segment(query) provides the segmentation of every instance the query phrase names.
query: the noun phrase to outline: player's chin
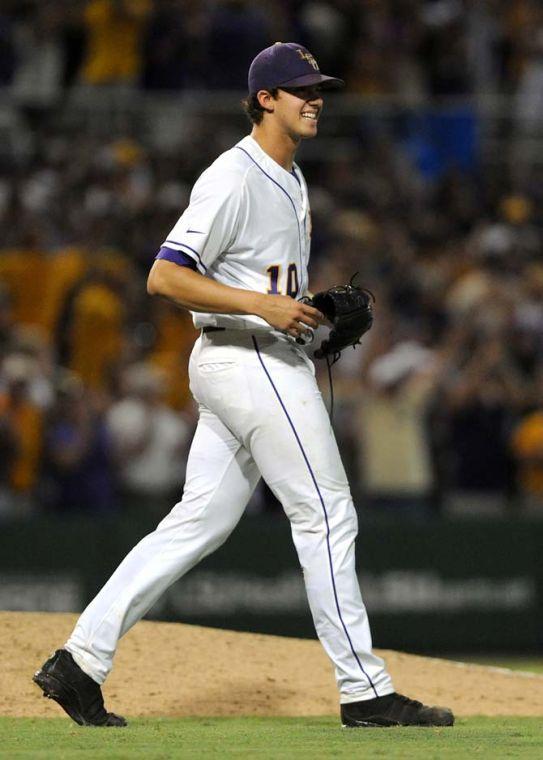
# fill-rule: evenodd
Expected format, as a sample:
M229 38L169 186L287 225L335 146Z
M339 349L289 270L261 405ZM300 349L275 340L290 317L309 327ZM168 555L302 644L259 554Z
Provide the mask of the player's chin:
M305 138L310 138L316 136L318 131L318 123L316 120L311 122L304 119L301 128L301 136Z

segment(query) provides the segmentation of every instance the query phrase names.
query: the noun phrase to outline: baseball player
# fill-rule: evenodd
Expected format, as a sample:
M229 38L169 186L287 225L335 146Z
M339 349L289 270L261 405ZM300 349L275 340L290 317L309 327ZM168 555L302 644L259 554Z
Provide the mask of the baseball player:
M322 74L313 55L296 43L277 43L257 54L249 70L246 110L253 125L251 134L217 158L195 183L188 206L163 243L149 275L148 290L190 310L200 331L189 362L190 388L199 406L199 421L189 455L184 495L157 527L131 551L79 619L63 649L57 650L33 678L79 724L122 726L126 720L105 710L100 686L109 673L119 639L148 611L164 590L225 541L238 522L261 475L279 499L289 519L316 631L335 668L340 697L342 723L347 726L452 725L453 716L449 709L429 707L396 693L382 660L372 653L370 630L355 571L354 543L357 530L357 517L329 418L315 379L314 365L298 343L324 320L322 313L301 298L307 293L310 225L307 186L294 157L301 140L316 137L325 90L343 85L341 80Z

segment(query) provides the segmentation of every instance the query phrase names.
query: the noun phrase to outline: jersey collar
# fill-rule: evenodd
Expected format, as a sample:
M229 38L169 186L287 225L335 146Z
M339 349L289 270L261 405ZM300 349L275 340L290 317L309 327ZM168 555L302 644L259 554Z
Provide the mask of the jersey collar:
M248 135L236 144L247 151L256 162L264 168L266 172L270 174L274 179L282 184L289 182L299 183L294 175L282 167L263 150L253 137ZM293 167L298 173L299 178L301 173L297 164L294 161Z

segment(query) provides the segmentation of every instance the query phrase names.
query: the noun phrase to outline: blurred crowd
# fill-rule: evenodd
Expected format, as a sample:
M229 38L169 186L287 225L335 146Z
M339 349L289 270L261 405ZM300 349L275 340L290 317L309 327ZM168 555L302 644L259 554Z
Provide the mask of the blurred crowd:
M265 3L254 0L47 0L3 0L0 16L0 85L11 85L19 98L34 106L39 99L44 105L62 97L63 92L72 86L91 87L124 86L149 90L216 89L244 90L248 64L258 51L277 40L296 40L310 48L324 70L333 68L334 74L345 78L349 92L369 94L420 93L436 96L511 91L519 87L537 92L543 51L541 4L536 0L269 0ZM540 103L528 106L540 110Z
M187 360L196 334L188 314L146 294L145 278L157 250L186 204L192 182L217 153L244 134L234 120L217 120L203 109L175 143L151 146L141 125L87 131L64 117L70 106L63 96L74 88L124 85L147 89L243 88L248 59L271 40L288 38L304 41L321 61L322 68L345 77L351 92L398 94L402 88L418 90L426 96L521 90L543 65L540 3L443 0L431 2L279 2L261 3L122 0L34 3L21 1L2 4L0 81L20 98L27 136L22 149L13 152L0 142L0 516L85 512L105 514L136 509L163 515L180 494L196 412L188 387ZM363 513L405 515L543 513L543 168L535 163L520 179L508 165L484 163L476 138L477 120L455 115L430 123L402 116L386 128L370 108L361 110L348 142L334 139L333 103L325 149L299 158L309 183L313 225L311 290L349 281L353 274L376 294L376 324L357 349L345 352L334 369L335 427L358 506ZM270 494L260 489L250 508L278 510ZM324 398L328 398L326 367L318 366ZM445 130L444 148L428 138ZM536 121L539 102L530 101Z

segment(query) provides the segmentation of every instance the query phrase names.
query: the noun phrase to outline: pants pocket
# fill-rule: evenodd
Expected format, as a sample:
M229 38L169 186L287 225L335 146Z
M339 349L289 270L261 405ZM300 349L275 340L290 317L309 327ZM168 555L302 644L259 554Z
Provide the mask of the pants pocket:
M237 366L235 362L205 362L197 365L198 371L204 375L208 375Z

